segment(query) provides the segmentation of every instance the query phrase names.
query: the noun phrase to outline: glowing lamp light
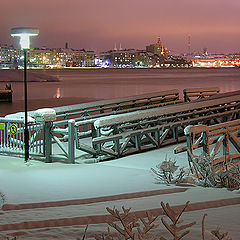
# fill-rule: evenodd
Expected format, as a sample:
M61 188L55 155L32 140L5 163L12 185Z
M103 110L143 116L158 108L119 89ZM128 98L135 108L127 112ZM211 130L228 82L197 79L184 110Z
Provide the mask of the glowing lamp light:
M20 37L20 45L22 49L29 49L30 47L30 37L34 36L38 36L39 32L39 30L34 28L24 27L26 28L12 28L11 31L11 36L16 37Z
M39 34L39 30L37 29L26 27L19 27L17 28L12 28L11 31L11 36L14 37L20 37L20 43L22 50L23 48L24 58L24 93L25 113L25 119L24 134L24 138L25 158L25 162L27 162L29 158L29 139L28 120L27 114L28 108L28 102L27 97L28 99L27 90L27 49L31 48L30 47L30 37L32 36L36 36Z

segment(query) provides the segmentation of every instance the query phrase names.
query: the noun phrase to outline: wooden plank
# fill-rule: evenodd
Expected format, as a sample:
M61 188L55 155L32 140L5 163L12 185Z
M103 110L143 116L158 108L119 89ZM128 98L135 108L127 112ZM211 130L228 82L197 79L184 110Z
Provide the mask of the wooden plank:
M223 164L224 163L226 159L225 156L222 156L222 157L215 159L213 163L214 166L221 164ZM240 158L240 153L235 153L237 154L231 154L230 156L231 160L235 161L233 160L239 160Z
M124 134L123 132L122 134L118 134L109 136L103 136L97 137L92 139L92 144L94 145L101 144L106 142L113 141L123 138L125 137L123 136L127 134L126 133Z
M188 88L183 90L184 93L188 93L203 92L220 92L220 88L216 87L210 87L208 88Z
M79 145L78 149L93 155L97 155L95 154L97 153L96 150L89 146L85 144L79 144Z

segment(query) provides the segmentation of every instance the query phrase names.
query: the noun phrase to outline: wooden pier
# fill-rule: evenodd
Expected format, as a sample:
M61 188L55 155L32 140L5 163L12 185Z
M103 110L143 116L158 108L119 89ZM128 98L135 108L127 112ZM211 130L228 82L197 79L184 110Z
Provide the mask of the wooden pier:
M67 106L54 108L56 119L51 122L34 122L29 123L30 140L30 155L44 158L47 162L51 162L55 159L65 161L69 163L74 163L76 159L80 159L85 155L98 160L117 158L125 156L129 154L142 152L147 150L154 149L170 144L179 143L186 140L186 135L185 128L189 126L200 125L211 126L217 124L223 124L232 121L239 120L240 108L240 91L224 93L219 93L219 88L202 89L186 89L184 93L188 94L186 101L179 99L179 90L172 90L135 96L121 98ZM23 154L23 142L20 136L23 132L23 127L16 124L23 124L24 120L18 120L2 118L0 121L2 128L2 141L0 136L0 143L2 143L0 152ZM11 125L16 125L18 134L10 134L9 131ZM239 143L234 137L233 144ZM29 115L35 118L34 111Z
M0 90L0 102L7 102L11 103L12 101L12 93L11 84L7 84L4 90Z

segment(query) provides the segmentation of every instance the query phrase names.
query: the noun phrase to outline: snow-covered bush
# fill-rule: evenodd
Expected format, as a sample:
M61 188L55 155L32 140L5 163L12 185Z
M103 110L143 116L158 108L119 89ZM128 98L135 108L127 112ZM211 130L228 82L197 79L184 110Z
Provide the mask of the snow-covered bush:
M168 160L166 155L165 161L164 161L160 164L156 165L156 170L155 168L151 168L151 170L154 175L156 182L158 183L173 184L180 183L184 182L184 176L186 176L189 172L189 171L183 168L178 168L180 167L176 165L176 161Z
M239 161L238 163L231 161L227 162L223 162L221 165L217 165L212 158L201 155L197 157L194 157L192 160L193 166L193 170L195 173L198 179L198 183L203 186L208 187L212 187L227 188L231 190L236 190L240 188L240 165Z

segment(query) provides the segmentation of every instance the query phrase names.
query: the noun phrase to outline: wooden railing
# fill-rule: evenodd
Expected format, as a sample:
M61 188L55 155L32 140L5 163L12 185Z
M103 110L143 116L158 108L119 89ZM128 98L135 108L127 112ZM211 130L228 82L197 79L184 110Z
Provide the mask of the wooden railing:
M91 132L92 128L91 126L92 122L97 119L103 117L112 115L116 116L125 113L136 112L148 109L158 108L164 106L173 104L182 103L183 101L179 99L179 90L173 89L173 90L151 93L128 97L124 97L115 99L105 100L80 104L53 108L56 112L57 116L57 121L54 122L54 127L67 127L69 119L74 119L76 123L80 122L79 126L81 126L82 131L81 136L89 136L89 131Z
M239 91L232 93L227 93L212 97L208 99L204 99L192 102L166 106L161 108L138 112L134 112L126 114L122 114L115 116L103 117L91 122L93 131L95 130L95 134L92 135L92 142L93 148L91 149L88 147L84 150L84 145L79 144L80 149L89 153L110 155L116 157L123 156L131 152L138 152L148 148L155 148L160 147L166 144L175 143L185 140L183 129L190 124L193 125L199 123L210 125L233 120L238 119L240 111L240 100ZM74 126L79 126L80 122Z
M138 110L145 109L149 107L153 106L157 107L157 105L166 104L171 104L182 102L179 97L179 90L173 89L174 90L156 92L154 93L143 94L134 96L118 98L115 99L105 100L80 104L71 105L62 107L58 107L54 108L57 114L57 119L65 119L74 118L75 120L80 119L88 119L92 117L96 118L101 116L114 114L114 112L123 111L125 112Z
M179 98L179 93L177 89L163 92L110 100L100 101L56 108L58 120L51 123L45 133L45 138L49 138L44 144L45 149L44 154L48 157L47 161L51 161L52 157L57 156L57 153L51 151L51 147L52 143L56 143L62 151L64 155L63 159L66 159L73 164L75 158L74 155L75 148L81 150L76 152L80 153L84 152L96 157L104 155L104 157L120 157L133 152L140 152L146 149L157 148L167 144L176 143L180 142L186 139L184 132L184 128L190 124L194 125L200 123L207 126L234 120L239 119L240 107L240 91L219 94L206 98L202 98L189 102L182 102ZM62 142L68 142L67 146Z
M213 164L217 165L240 159L240 142L239 138L240 134L240 120L237 120L211 126L201 125L194 126L190 126L185 129L185 133L187 137L187 151L190 168L192 167L192 161L194 157L198 157L201 155L208 158L213 160Z

